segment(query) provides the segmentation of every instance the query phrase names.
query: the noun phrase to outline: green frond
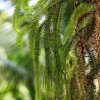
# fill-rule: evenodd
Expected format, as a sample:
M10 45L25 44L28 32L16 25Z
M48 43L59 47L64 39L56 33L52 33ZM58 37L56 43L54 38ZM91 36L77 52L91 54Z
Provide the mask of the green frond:
M83 2L82 0L76 8L73 1L74 0L66 0L68 1L62 0L39 0L36 5L34 5L30 7L27 5L28 0L24 0L26 1L20 1L20 5L19 2L16 6L14 16L14 27L16 31L18 34L18 44L21 44L22 39L24 35L24 34L28 34L29 45L33 59L34 63L34 75L35 73L34 79L34 83L36 95L35 99L38 100L42 100L42 93L43 93L43 98L45 98L45 100L67 100L65 99L71 100L75 98L75 100L79 100L83 98L81 97L84 96L84 100L86 100L86 92L84 87L84 83L82 79L82 75L81 70L83 67L82 63L78 62L78 58L76 54L77 34L75 31L77 22L79 17L83 14L87 12L94 10L94 6L89 3L81 3ZM45 65L44 70L41 77L40 74L40 64L39 59L41 48L44 49L45 55ZM87 27L88 24L90 20L89 16L88 18L81 22L80 27L82 28ZM42 77L42 80L44 76L44 79L44 88L44 92L41 92L40 79ZM43 23L39 23L39 22L44 15L45 17ZM71 8L70 12L69 8ZM76 82L76 84L73 83ZM77 92L78 94L75 93ZM51 94L52 96L49 95ZM40 95L41 97L38 96Z
M63 43L65 43L69 39L71 41L73 40L73 37L75 36L75 28L77 21L80 15L87 12L87 11L90 11L93 10L94 6L90 4L84 4L84 3L80 4L77 8L75 8L74 12L72 13L72 15L69 21L67 26L66 26L65 33L64 33L64 39L63 39ZM88 8L86 9L86 8ZM71 37L71 38L70 37ZM69 38L70 38L70 39Z

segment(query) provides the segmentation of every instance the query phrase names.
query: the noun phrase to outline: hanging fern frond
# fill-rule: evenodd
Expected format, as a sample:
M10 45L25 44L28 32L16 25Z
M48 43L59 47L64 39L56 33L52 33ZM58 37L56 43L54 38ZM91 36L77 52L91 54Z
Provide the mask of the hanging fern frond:
M34 63L34 79L35 93L36 91L35 99L37 100L41 100L42 95L40 87L40 67L39 69L40 64L39 59L41 48L42 46L42 50L44 47L45 57L44 78L44 88L45 92L44 95L45 100L67 100L65 99L72 100L79 100L81 99L86 100L88 96L87 96L89 93L87 86L88 79L86 71L89 69L89 65L92 68L91 65L96 60L93 54L94 53L90 53L91 47L89 44L91 36L93 33L93 29L92 24L94 24L94 11L95 7L88 1L80 0L82 1L75 0L79 2L75 7L73 0L39 0L36 5L31 6L31 7L27 5L28 0L25 1L21 1L18 3L16 5L14 16L14 27L16 31L18 34L18 43L20 44L24 35L24 34L28 34L29 38L29 44ZM89 56L89 60L95 60L90 63L92 61L88 61L87 60L88 64L84 62L86 62L86 57L87 53ZM39 23L41 22L43 16L45 16L43 23ZM65 10L69 11L69 6L72 10L67 13ZM64 26L64 28L63 29L60 27ZM88 75L92 72L92 69ZM71 85L72 87L74 89L71 89ZM88 67L86 70L86 66ZM91 86L93 85L91 82ZM49 95L52 94L52 96ZM98 45L93 45L96 46ZM71 95L73 94L74 96Z

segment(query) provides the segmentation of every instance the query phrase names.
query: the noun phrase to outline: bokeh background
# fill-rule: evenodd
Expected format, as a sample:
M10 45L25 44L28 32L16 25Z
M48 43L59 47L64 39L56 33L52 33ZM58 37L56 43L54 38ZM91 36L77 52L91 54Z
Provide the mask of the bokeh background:
M13 27L13 20L14 6L13 1L15 0L0 0L0 100L34 100L34 91L33 82L34 78L33 69L33 62L30 53L30 49L29 51L27 36L24 37L22 47L18 47L16 44L16 39L17 35L14 30ZM35 5L37 2L37 0L30 0L29 5Z

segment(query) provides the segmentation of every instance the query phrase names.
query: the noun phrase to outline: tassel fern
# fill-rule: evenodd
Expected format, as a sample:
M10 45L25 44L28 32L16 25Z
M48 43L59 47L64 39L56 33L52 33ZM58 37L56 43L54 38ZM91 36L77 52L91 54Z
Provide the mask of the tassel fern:
M90 39L91 35L88 30L90 30L86 27L89 27L91 21L89 20L93 19L94 15L92 14L91 13L92 17L90 18L85 14L90 12L90 11L94 11L95 7L91 4L91 2L83 0L76 6L73 1L74 0L39 0L36 5L34 5L30 7L28 4L29 0L22 0L24 1L20 1L15 4L14 22L14 26L15 30L18 34L18 38L17 41L20 46L24 34L28 34L29 44L34 63L34 77L35 95L35 99L38 100L42 100L42 97L44 98L43 100L80 100L80 99L84 100L88 100L89 94L91 92L87 91L87 90L89 86L87 85L86 80L88 83L86 71L85 57L84 53L82 56L82 52L78 51L81 49L76 45L80 42L81 44L85 45L86 37L81 38L79 42L79 40L80 36L78 38L78 31L80 35L82 31L89 37ZM40 74L40 61L39 59L41 48L43 49L44 47L45 57L45 62L44 73L41 73L43 75L44 79L44 88L45 92L42 91L44 90L40 88L41 81ZM88 51L90 56L91 61L92 60L94 56L89 52L90 49L87 44ZM38 22L40 21L42 16L46 16L42 24ZM66 8L68 12L68 7L72 8L68 15L68 13L66 12ZM83 21L83 19L86 19L86 15L88 18L88 20ZM83 18L80 16L85 15L85 17ZM88 62L90 67L91 66L90 62ZM74 1L76 2L77 1L78 3L78 0ZM63 26L63 30L61 27ZM65 26L62 25L63 23ZM82 20L79 19L82 18ZM66 22L63 21L65 20Z

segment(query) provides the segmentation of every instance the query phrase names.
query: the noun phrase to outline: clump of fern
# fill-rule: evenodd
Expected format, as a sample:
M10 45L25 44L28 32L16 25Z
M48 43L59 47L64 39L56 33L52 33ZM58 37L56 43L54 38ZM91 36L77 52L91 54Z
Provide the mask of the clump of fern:
M34 63L34 77L35 95L35 99L38 100L66 100L79 100L83 98L84 96L84 100L86 100L86 93L83 81L81 75L81 71L80 73L82 65L80 64L79 64L76 53L77 33L76 35L75 29L77 21L80 15L88 11L90 11L95 8L90 4L82 3L79 4L79 6L75 7L73 0L39 0L36 5L30 6L28 4L29 0L17 0L15 4L14 22L14 26L15 30L18 34L17 43L19 45L21 45L22 39L25 34L27 34L29 38L28 37L29 45ZM39 58L41 49L44 49L45 55L45 62L44 73L40 73L40 62ZM69 7L72 8L68 15L66 11L66 8L68 12ZM43 16L45 17L42 23L40 23L41 19ZM43 83L41 83L41 75L42 77ZM43 88L41 88L41 85L43 85ZM64 24L65 26L62 25Z

